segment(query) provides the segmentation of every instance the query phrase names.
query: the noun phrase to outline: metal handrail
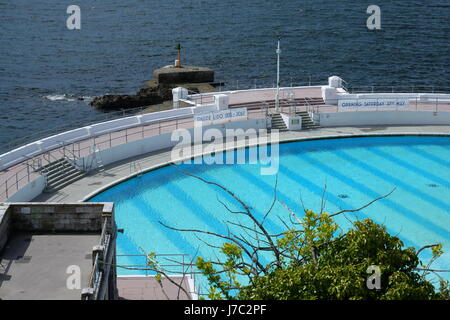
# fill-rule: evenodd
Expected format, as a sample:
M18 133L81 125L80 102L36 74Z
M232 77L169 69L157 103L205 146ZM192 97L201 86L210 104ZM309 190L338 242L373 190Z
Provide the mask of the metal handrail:
M181 272L177 270L178 271L170 270L165 270L168 274L173 276L182 274L186 275L187 274L191 275L198 274L203 274L199 271L193 271L193 268L196 266L195 263L186 263L186 261L189 261L189 254L173 254L155 254L155 258L164 258L170 263L158 263L159 266L164 267L182 267ZM134 264L126 265L118 264L118 267L130 268L134 267L138 267L142 269L142 271L146 270L146 275L148 275L148 271L153 271L148 268L148 264L143 265L139 264ZM143 257L147 259L149 255L143 254L116 254L116 257ZM174 260L172 259L177 257L181 257L181 261Z
M104 271L106 266L105 261L101 261L98 254L95 254L91 271L89 275L88 281L87 283L88 287L93 289L93 299L97 301L102 279L105 273ZM103 252L104 254L103 259L107 259L107 255L109 254L110 250L109 250L111 238L112 234L108 231L108 224L111 224L110 218L106 217L104 220L102 227L102 231L100 237L99 243L103 248ZM103 264L103 268L99 266Z
M4 153L16 148L20 147L37 140L43 138L65 131L78 128L78 127L87 125L99 122L112 120L124 117L127 114L136 114L142 111L149 106L144 106L135 108L125 109L118 111L107 112L98 117L93 116L88 118L89 119L84 118L79 122L75 122L68 125L57 126L44 130L22 137L9 141L0 145L0 150Z
M395 86L383 85L373 85L369 86L363 86L347 87L347 91L350 93L430 93L430 88L432 93L450 93L450 86L423 85L402 86L400 85ZM423 91L418 89L425 89Z
M116 137L112 137L112 133L105 134L110 138L107 140L101 140L99 143L98 139L105 136L104 134L99 134L84 140L71 143L64 146L68 151L67 146L77 144L78 148L78 159L83 155L88 155L92 153L88 151L92 143L85 147L80 146L81 142L93 141L93 144L102 145L101 150L105 149L104 146L105 142L111 147L115 141L125 138L126 141L130 141L130 137L137 135L146 136L153 136L145 134L157 130L156 135L163 133L165 128L172 127L172 123L165 125L167 119L158 120L150 121L143 125L137 125L126 129L125 133ZM5 185L5 191L0 191L0 199L4 198L5 200L12 194L10 192L19 190L19 183L26 179L31 180L31 173L28 172L27 165L23 162L13 166L14 167L22 165L24 167L15 172L2 183L0 184L0 188ZM51 150L48 150L32 157L26 157L26 160L42 159L46 161L46 164L51 163L50 159L56 161L65 156L61 146L58 146ZM192 116L180 116L171 118L168 120L175 120L176 128L177 129L184 124L192 122ZM142 127L142 130L138 132L130 133L129 130L138 127ZM157 128L152 127L157 124ZM45 163L41 163L43 167ZM8 167L4 172L8 171ZM55 153L60 155L58 157ZM185 119L187 121L181 121Z
M189 254L174 254L155 254L155 258L165 258L170 263L158 263L159 266L164 268L164 272L170 276L184 276L189 275L194 282L193 292L189 292L195 294L200 295L200 292L197 292L195 284L197 281L196 275L200 274L200 276L203 272L196 270L196 265L193 263L186 263L186 261L190 261ZM130 268L138 268L141 270L145 270L147 277L148 275L148 271L153 271L148 268L148 264L142 265L137 264L127 265L120 265L117 262L117 267ZM148 258L148 255L144 254L116 254L116 258L123 257L143 257ZM178 267L181 265L182 268L181 272L172 270L165 269L165 268L170 267ZM172 260L177 257L181 257L181 261ZM170 264L174 262L176 264Z
M173 127L173 123L171 122L167 124L167 120L175 120L175 129L179 129L181 125L193 122L192 116L184 116L173 117L169 119L160 119L148 122L143 125L137 125L126 129L124 134L112 138L112 133L105 134L107 135L109 139L98 141L105 135L99 134L84 140L65 145L66 151L68 145L78 144L78 157L90 155L89 149L92 144L100 145L101 150L105 149L105 143L111 147L116 141L124 138L128 142L133 136L140 135L141 137L158 135L164 132L166 128ZM0 199L8 199L12 192L19 190L21 185L24 180L30 182L32 178L36 178L42 174L32 175L36 172L30 172L26 163L23 162L11 167L22 167L15 171L0 184L0 188L4 187L4 191L0 191ZM64 156L64 151L62 151L61 146L51 149L32 157L27 157L26 161L37 159L42 159L49 163L51 162L50 159L58 160ZM129 130L137 128L141 126L142 130L130 134ZM88 142L90 141L94 143L88 143L87 147L81 147L80 143ZM2 172L6 175L10 168L9 167ZM45 164L41 162L42 167ZM59 156L55 156L56 152ZM155 123L158 127L155 128Z

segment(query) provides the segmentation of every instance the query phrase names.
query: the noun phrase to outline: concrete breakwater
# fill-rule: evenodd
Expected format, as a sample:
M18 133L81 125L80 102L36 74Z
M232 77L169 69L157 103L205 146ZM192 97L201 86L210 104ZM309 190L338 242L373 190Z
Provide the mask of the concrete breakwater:
M205 67L187 66L179 67L171 66L167 66L154 70L153 75L153 79L146 82L144 87L139 90L135 95L107 95L95 97L90 103L90 105L99 109L111 110L132 108L155 105L172 100L172 89L181 86L198 93L211 92L216 91L214 87L219 84L214 82L214 70Z

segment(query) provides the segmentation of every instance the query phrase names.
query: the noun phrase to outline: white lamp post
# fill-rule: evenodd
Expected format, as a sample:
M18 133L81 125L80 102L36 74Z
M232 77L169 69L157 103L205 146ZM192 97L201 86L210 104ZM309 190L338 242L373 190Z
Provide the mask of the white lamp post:
M280 45L280 41L278 41L278 44L276 52L277 54L277 87L276 91L275 104L276 112L279 112L279 92L280 74L279 76L280 68L280 52L281 54Z

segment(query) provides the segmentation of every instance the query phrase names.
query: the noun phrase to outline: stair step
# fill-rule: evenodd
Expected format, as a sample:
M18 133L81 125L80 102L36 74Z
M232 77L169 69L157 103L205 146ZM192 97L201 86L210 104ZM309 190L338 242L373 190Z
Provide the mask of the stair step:
M68 159L62 159L64 160L59 160L46 165L38 169L39 171L43 171L47 172L57 168L65 166L71 164L66 160Z
M84 172L77 172L77 174L69 176L64 179L60 180L57 184L48 185L46 189L46 192L53 192L57 191L62 188L80 179L86 175Z
M52 185L59 182L60 181L67 177L70 177L80 173L80 171L79 171L74 168L73 169L65 172L59 175L55 176L54 175L51 179L47 179L47 185Z
M66 158L62 158L55 161L39 168L38 171L46 176L47 183L44 192L51 192L56 191L70 184L86 175L86 173L80 170L76 167Z
M63 158L45 165L37 169L36 171L40 172L52 170L53 169L60 166L66 162L66 159Z
M77 170L73 165L69 164L65 165L67 166L62 166L54 169L48 172L46 172L47 180L51 179L56 176L58 176L62 173L73 170Z

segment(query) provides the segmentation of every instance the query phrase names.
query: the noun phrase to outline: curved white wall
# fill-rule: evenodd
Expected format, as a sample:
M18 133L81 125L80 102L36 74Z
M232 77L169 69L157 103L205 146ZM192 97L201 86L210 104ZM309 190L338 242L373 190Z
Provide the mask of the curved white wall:
M0 155L0 170L4 170L29 158L61 146L62 142L67 144L84 140L88 138L137 126L149 124L155 122L173 119L192 117L194 108L181 108L183 109L170 110L129 117L104 122L68 131L39 140L13 150L4 154Z
M450 103L450 94L432 93L365 93L351 94L341 88L336 88L328 86L322 86L321 89L322 93L322 97L326 104L330 104L334 105L338 103L338 100L347 100L370 99L384 99L388 98L399 99L409 99L414 101L423 102L435 103L436 101L439 103Z
M174 146L179 142L171 140L172 133L167 133L161 135L153 136L130 142L99 151L97 156L101 161L103 165L107 165L119 161L154 151L167 149ZM6 200L9 202L27 202L32 200L42 193L45 187L45 177L41 176L22 187ZM246 129L250 128L259 129L266 129L267 126L266 119L254 119L250 120L238 121L206 126L203 129L215 128L221 130L225 136L227 129ZM91 155L86 157L78 159L76 164L81 167L83 162L87 164L94 163ZM193 128L187 129L193 137Z
M97 157L101 159L102 164L106 165L129 158L148 153L154 151L168 149L173 147L179 142L171 140L172 133L166 133L160 135L149 137L115 146L98 152ZM251 120L237 121L207 126L203 127L203 130L214 128L221 130L224 136L226 135L226 129L241 129L245 130L251 128L258 130L259 129L267 129L266 119L253 119ZM84 158L84 163L92 163L92 155L91 155ZM81 166L83 162L83 158L79 159L78 160L77 165ZM187 129L190 133L194 137L193 128Z
M320 126L324 127L339 126L382 125L450 125L450 112L411 111L359 111L349 112L324 113L318 114L319 116Z
M15 193L10 197L7 200L7 202L28 202L35 198L41 194L45 188L45 177L43 176L39 176L39 177L35 179L26 185L22 187Z

